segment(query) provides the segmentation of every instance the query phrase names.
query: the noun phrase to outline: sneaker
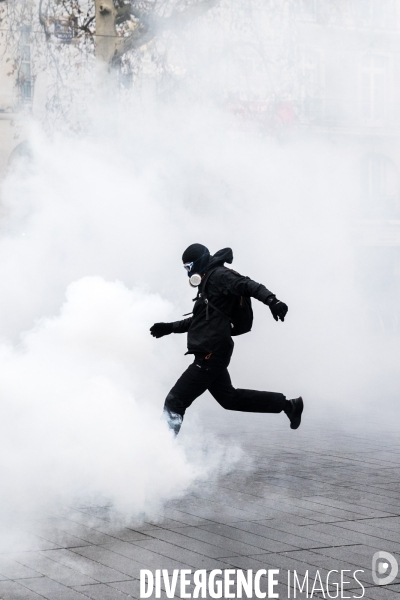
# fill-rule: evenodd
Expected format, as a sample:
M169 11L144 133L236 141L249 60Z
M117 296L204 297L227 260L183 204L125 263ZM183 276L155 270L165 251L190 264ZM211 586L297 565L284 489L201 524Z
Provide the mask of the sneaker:
M301 418L304 407L302 396L298 398L289 400L293 406L292 411L288 415L290 422L290 429L296 429L300 426L301 422Z

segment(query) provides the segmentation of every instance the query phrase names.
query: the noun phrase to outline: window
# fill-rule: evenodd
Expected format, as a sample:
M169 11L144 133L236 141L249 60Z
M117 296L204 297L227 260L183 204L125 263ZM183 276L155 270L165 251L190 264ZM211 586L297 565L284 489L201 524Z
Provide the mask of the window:
M229 54L226 55L226 72L229 91L244 98L253 99L263 95L269 88L269 80L264 63L257 49L248 44L242 44L230 48Z
M243 54L238 59L237 65L240 79L244 88L251 91L257 90L264 75L265 78L265 69L262 61L258 53L249 48L244 48Z
M317 12L317 0L297 0L297 11L299 15L302 19L312 21L316 20Z
M369 246L357 248L356 257L356 275L367 296L387 294L392 289L394 282L399 289L400 277L400 247Z
M387 117L387 103L389 91L389 70L390 62L388 56L380 55L365 55L362 60L361 69L361 112L364 123L371 125L383 125Z
M24 28L21 33L20 46L20 63L17 82L19 89L20 99L23 104L29 103L32 101L33 93L31 66L31 56L30 33L30 28Z
M301 114L304 119L308 121L312 121L322 117L323 107L322 64L321 53L310 48L304 48L300 54L300 94Z
M379 28L394 28L396 21L396 0L355 0L356 6L356 19L358 25Z
M364 323L376 331L381 331L398 335L400 331L400 246L365 246L356 248L355 257L355 283L363 301L360 305Z
M366 218L370 218L393 219L400 218L400 195L399 176L396 168L394 164L388 157L378 154L370 154L364 160L362 166L361 183L362 199L362 215Z

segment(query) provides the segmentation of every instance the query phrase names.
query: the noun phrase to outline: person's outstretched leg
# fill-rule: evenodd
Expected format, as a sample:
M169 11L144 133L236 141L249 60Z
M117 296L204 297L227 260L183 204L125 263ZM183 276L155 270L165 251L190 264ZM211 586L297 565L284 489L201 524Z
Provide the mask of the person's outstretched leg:
M301 398L293 400L287 400L285 396L280 393L242 389L235 389L232 385L229 373L226 368L220 374L209 386L209 390L212 395L223 408L230 410L246 412L269 413L279 413L283 411L288 417L291 424L291 428L296 429L299 427L301 420L301 414L303 410L303 402Z

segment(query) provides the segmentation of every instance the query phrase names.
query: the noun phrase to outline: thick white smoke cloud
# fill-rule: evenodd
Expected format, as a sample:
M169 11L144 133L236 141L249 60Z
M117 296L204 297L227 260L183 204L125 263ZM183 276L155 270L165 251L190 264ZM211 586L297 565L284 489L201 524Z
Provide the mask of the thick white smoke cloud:
M398 355L394 340L370 333L360 317L363 300L354 287L353 243L351 225L358 191L356 158L352 150L299 134L274 139L238 130L231 117L208 102L213 89L203 90L202 102L195 103L184 87L171 104L150 104L134 111L117 106L93 112L93 126L86 138L61 135L50 141L33 125L30 137L34 158L30 165L20 164L1 186L0 295L0 394L3 406L0 436L2 480L2 505L28 511L59 502L106 500L130 517L154 513L167 499L184 493L197 478L205 477L222 464L229 468L228 456L217 445L202 451L203 429L194 427L194 418L211 401L200 398L186 416L183 435L175 443L160 417L165 395L187 364L184 335L152 340L147 329L156 321L177 320L191 309L193 294L181 265L182 250L193 241L206 244L212 252L231 245L235 258L233 268L263 283L290 306L285 324L274 322L267 307L255 303L255 331L238 341L231 369L235 386L280 391L291 397L304 395L310 417L320 408L332 418L332 409L342 416L361 412L373 401L390 406L398 391ZM232 415L240 428L242 415Z
M0 382L3 411L1 438L3 482L2 505L34 510L55 502L108 501L128 515L153 514L167 499L183 493L199 477L207 476L218 464L222 450L202 453L200 435L190 423L206 401L199 399L184 423L190 434L175 443L160 416L165 395L186 365L184 335L155 340L147 332L153 322L175 320L190 309L193 295L180 262L181 251L194 240L206 243L214 251L229 244L235 250L234 268L264 283L291 307L285 324L274 322L267 307L255 304L255 331L238 341L232 368L234 385L281 391L291 398L301 393L307 398L310 416L317 407L349 410L373 399L384 363L389 373L388 397L393 391L393 364L387 344L371 351L366 334L357 327L357 298L353 290L348 201L355 185L347 170L348 156L341 156L320 143L302 140L288 146L231 133L222 115L186 109L184 127L179 131L168 109L159 113L156 129L150 119L120 135L83 139L61 137L52 143L33 130L32 137L35 159L31 166L21 165L2 186L3 230L0 245L0 276L3 287L0 316L2 336ZM200 449L188 459L188 444Z
M13 347L4 343L1 347L0 394L2 398L3 416L0 427L1 445L1 507L10 513L25 514L73 503L108 503L126 518L156 515L165 500L181 495L199 477L204 477L218 462L218 455L212 459L203 453L202 458L205 462L189 460L184 449L175 442L160 414L162 404L154 402L154 389L163 390L153 381L159 359L153 351L147 325L155 314L168 319L172 307L159 296L136 289L130 291L120 282L106 282L100 277L85 277L68 286L66 301L57 315L37 321L33 329L22 335L20 343Z
M78 495L101 491L111 500L125 501L134 510L143 510L144 505L158 499L155 489L168 495L174 485L185 485L191 478L189 468L181 451L177 450L152 405L139 406L132 394L136 374L147 371L149 357L143 365L143 356L152 355L145 324L155 308L162 314L168 313L169 307L161 298L129 290L120 283L107 283L99 277L88 277L71 284L67 291L67 299L59 315L38 321L33 329L23 335L20 344L14 348L4 345L2 351L1 397L7 409L6 418L2 420L1 442L9 455L3 455L3 480L10 484L3 487L3 507L11 493L14 500L24 503L26 492L33 499L53 498L57 491L62 497L65 479L68 483L68 494ZM152 469L145 463L152 456ZM156 451L160 443L166 452Z
M182 495L195 481L210 476L215 469L229 469L239 457L235 449L226 451L200 428L193 427L176 443L161 416L164 397L189 360L184 357L185 338L154 341L148 330L154 321L179 319L183 310L190 310L192 293L180 263L181 246L190 242L191 211L181 194L175 200L168 186L176 185L159 158L146 149L147 160L136 161L138 148L145 138L131 138L119 152L120 138L79 139L63 137L51 143L33 128L31 138L35 157L31 165L19 164L2 185L1 275L9 293L2 295L0 396L4 407L1 428L1 470L3 482L1 502L4 510L28 515L74 503L110 503L126 518L154 517L168 499ZM171 304L184 294L181 308ZM182 156L170 162L178 170ZM181 229L188 228L185 239Z

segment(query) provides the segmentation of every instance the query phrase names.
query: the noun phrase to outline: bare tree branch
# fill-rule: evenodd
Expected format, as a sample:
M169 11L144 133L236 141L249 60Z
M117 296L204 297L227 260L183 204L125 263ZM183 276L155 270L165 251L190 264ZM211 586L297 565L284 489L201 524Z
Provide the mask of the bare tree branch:
M188 8L184 10L179 11L175 11L172 15L164 20L164 29L169 29L173 27L185 27L189 23L202 16L208 11L213 8L217 5L218 0L205 0L197 4L192 5Z
M122 39L117 48L112 60L115 64L124 54L132 49L141 47L150 41L158 34L172 28L182 28L197 18L201 16L216 5L218 0L204 0L203 2L191 6L184 10L175 12L169 17L161 18L157 19L153 17L142 22L129 36Z
M39 21L44 30L46 38L48 41L50 38L50 33L48 29L48 25L46 20L43 14L43 0L40 0L39 5Z
M137 9L129 3L124 5L117 9L116 14L116 18L115 22L117 25L122 23L125 21L129 20L131 16L138 18L142 17L143 12Z
M94 15L81 25L80 29L89 34L92 34L91 30L89 29L89 25L94 21L95 17Z
M143 25L139 25L130 35L118 41L117 48L114 54L112 61L113 63L117 63L125 53L135 48L138 48L144 45L150 41L155 37L156 33L154 29L147 28Z

